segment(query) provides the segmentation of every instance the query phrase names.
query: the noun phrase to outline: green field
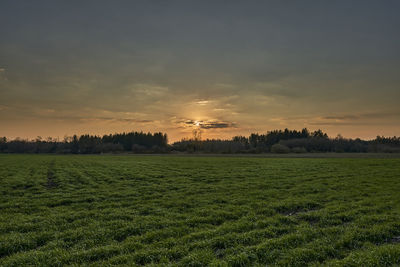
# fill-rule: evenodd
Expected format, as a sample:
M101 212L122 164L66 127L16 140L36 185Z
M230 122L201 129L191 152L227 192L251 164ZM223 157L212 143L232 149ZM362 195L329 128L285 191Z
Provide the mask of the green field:
M400 264L400 159L352 158L284 158L149 156L61 156L39 155L0 155L0 266L108 265L239 266L291 265L376 266Z

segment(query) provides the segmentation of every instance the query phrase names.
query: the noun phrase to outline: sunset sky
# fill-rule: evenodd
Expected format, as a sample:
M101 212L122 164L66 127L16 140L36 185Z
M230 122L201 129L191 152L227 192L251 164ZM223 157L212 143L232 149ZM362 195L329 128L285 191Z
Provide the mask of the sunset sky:
M191 136L194 129L201 129L203 138L225 138L276 129L321 129L333 137L340 133L346 137L373 138L377 135L400 136L400 1L214 1L4 1L0 2L0 136L28 138L53 136L61 139L66 135L89 133L102 134L126 131L167 131L170 141Z

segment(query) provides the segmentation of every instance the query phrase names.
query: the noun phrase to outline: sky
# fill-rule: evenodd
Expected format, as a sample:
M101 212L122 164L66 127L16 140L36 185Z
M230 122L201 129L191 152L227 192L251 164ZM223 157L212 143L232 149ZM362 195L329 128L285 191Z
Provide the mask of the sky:
M400 136L400 1L337 0L271 1L121 1L61 1L57 0L43 1L2 0L0 6L0 135L10 138L63 137L67 135L88 133L101 135L118 132L136 131L167 132L170 142L192 136L193 131L200 131L203 138L230 138L236 135L248 135L252 132L264 133L276 129L321 129L333 137L340 133L343 137L370 139L378 135Z

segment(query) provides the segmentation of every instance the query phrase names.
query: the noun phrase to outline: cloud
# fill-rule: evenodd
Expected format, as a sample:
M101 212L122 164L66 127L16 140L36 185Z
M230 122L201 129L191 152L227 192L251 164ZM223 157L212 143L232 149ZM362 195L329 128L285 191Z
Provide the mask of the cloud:
M303 116L277 117L269 119L271 122L275 122L286 126L296 124L301 124L305 126L309 125L312 126L359 126L380 125L384 125L393 124L395 119L399 120L400 116L400 112L393 111L391 112L371 112L361 113L320 116L307 115Z
M205 122L198 125L203 129L208 129L225 128L232 128L236 125L230 122Z
M340 116L329 116L321 117L322 119L329 120L352 120L360 118L360 116L352 115L342 115Z
M201 101L197 101L196 104L204 106L202 105L206 105L210 103L210 101L208 100L199 100Z
M6 73L5 75L6 69L5 68L1 68L0 66L0 80L7 80Z
M318 122L311 122L307 123L310 125L317 126L348 126L365 125L370 125L373 123L367 122L361 122L351 121L353 122L347 121L322 121Z
M211 129L230 128L235 128L236 126L236 124L232 122L220 121L212 120L202 121L204 120L199 121L191 120L190 120L183 121L184 124L191 127L197 127L201 129Z
M159 97L164 96L167 92L168 94L169 89L168 87L150 84L146 84L140 83L134 85L132 90L134 93L144 95L150 97Z
M58 115L56 110L50 109L44 109L46 110L41 109L41 110L34 112L36 118L39 118L47 120L65 121L88 122L112 122L129 123L133 123L144 124L157 122L154 120L146 119L132 118L112 116L86 116L78 115L76 116L68 114L62 115ZM0 104L0 110L4 110L8 108Z
M60 116L59 119L68 119L82 121L99 121L118 122L137 123L149 123L156 122L153 120L141 119L125 118L105 117L64 117Z
M373 119L371 118L379 119L391 117L395 117L400 116L400 112L366 112L368 113L352 114L348 114L333 116L324 116L319 118L323 120L346 121L353 121L363 119Z
M84 122L91 121L98 121L113 122L132 123L136 123L143 124L156 122L153 120L141 119L125 118L105 117L61 117L61 116L57 118L60 120L71 120L86 121Z

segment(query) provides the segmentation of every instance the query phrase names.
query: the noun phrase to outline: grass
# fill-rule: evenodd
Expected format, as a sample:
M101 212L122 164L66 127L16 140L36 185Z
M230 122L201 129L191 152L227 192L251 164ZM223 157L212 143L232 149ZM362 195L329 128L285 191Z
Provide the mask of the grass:
M400 159L352 158L283 158L143 156L61 156L39 155L0 155L0 266L117 265L226 266L272 265L385 266L400 265Z

